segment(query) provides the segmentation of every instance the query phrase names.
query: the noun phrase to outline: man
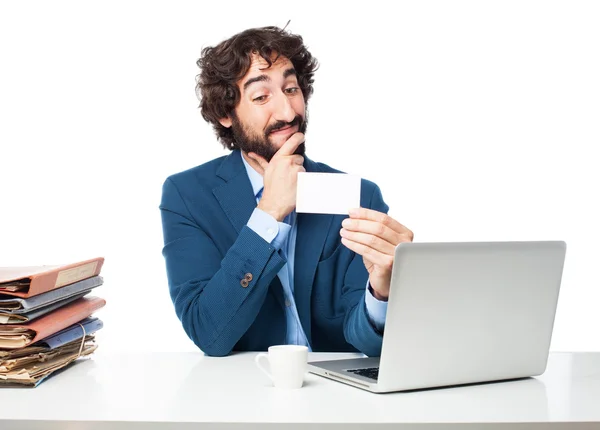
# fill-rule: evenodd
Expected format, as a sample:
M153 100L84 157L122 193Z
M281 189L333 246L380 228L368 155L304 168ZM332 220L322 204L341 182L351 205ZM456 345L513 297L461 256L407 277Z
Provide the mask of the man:
M350 211L349 216L295 213L297 172L341 172L305 157L306 104L313 90L312 84L317 62L304 46L302 38L275 27L265 27L242 32L214 47L205 48L198 62L201 71L197 83L202 117L213 126L218 137L231 154L169 177L164 183L161 206L165 257L171 298L185 331L198 347L208 355L223 356L233 351L265 350L271 345L288 343L306 345L313 351L359 351L373 357L380 354L395 245L414 239L411 231L387 215L388 208L374 183L362 179L360 208Z

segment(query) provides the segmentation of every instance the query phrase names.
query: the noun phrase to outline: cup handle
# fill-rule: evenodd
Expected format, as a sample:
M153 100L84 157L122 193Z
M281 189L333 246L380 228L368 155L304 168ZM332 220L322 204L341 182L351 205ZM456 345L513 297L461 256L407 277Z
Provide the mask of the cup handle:
M269 379L274 383L273 377L272 376L268 370L263 365L261 362L261 359L266 359L268 363L268 354L264 353L260 353L255 356L255 362L259 369L268 376Z

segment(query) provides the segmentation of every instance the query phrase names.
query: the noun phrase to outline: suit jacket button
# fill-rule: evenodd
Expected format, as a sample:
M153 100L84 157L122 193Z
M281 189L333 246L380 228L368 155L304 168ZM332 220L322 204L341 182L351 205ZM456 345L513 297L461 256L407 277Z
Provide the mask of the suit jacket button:
M248 287L249 283L245 278L240 281L241 286L244 288Z
M250 273L246 273L244 277L248 282L252 281L253 277L254 276Z

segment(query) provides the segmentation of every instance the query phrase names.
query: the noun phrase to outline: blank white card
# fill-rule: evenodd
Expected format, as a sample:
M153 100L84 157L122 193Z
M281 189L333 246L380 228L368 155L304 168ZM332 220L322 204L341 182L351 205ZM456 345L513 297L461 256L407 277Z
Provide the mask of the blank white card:
M327 173L299 172L297 180L297 190L296 213L348 214L349 209L360 207L360 196L361 176L337 173Z

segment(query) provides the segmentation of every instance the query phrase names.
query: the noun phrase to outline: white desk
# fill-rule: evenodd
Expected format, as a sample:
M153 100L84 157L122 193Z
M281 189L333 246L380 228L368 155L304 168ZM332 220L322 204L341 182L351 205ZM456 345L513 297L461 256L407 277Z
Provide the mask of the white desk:
M0 430L70 429L146 429L301 428L337 429L348 428L417 428L421 429L458 428L600 428L600 353L551 353L547 371L541 377L509 382L404 393L374 394L310 374L304 388L292 391L282 391L272 388L270 382L254 365L254 353L237 354L223 358L206 357L198 353L168 353L103 355L101 344L93 359L80 363L33 389L0 389ZM335 354L311 354L310 360L331 358Z

